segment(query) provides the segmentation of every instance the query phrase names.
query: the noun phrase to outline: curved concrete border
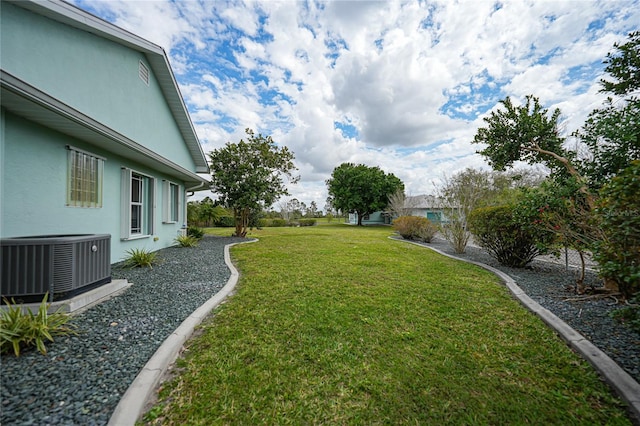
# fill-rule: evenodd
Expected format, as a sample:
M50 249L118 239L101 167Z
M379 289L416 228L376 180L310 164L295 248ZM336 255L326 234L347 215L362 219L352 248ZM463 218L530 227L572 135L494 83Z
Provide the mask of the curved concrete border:
M230 277L224 287L186 318L174 332L168 337L164 341L138 374L121 399L111 416L108 425L115 426L135 425L135 423L142 414L146 403L152 395L167 369L177 358L180 351L195 329L213 309L219 305L234 289L238 281L239 274L231 261L229 248L235 245L256 242L258 239L229 244L224 247L224 260L231 273Z
M457 257L420 243L389 237L390 239L413 244L432 250L444 256L476 265L493 273L503 280L505 284L514 296L528 309L539 317L559 334L561 338L567 342L571 348L581 354L583 358L590 362L607 382L629 406L629 410L635 418L635 423L640 424L640 384L614 361L607 355L588 340L551 312L529 297L516 283L514 279L502 271L485 264Z

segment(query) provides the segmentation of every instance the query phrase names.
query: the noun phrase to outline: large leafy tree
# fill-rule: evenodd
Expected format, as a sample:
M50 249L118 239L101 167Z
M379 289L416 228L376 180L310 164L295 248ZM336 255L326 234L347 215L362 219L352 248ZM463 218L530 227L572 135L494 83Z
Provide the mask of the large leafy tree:
M219 194L220 203L233 210L235 221L235 236L246 237L251 212L269 207L282 195L289 195L283 178L288 178L290 182L295 183L300 178L293 175L296 168L293 163L294 155L287 147L278 147L270 136L256 135L253 130L246 128L247 140L242 139L237 143L228 143L222 148L213 151L209 154L212 179L211 184L214 191Z
M541 232L553 232L564 245L574 248L581 254L589 248L587 242L592 242L601 237L598 226L593 226L596 200L585 179L576 166L576 154L563 147L564 139L559 136L558 126L559 110L551 112L541 106L537 98L528 95L525 105L515 107L507 97L502 103L505 109L492 112L485 120L487 127L479 129L473 143L484 143L488 147L478 152L486 157L494 169L501 170L512 166L515 161L525 161L531 164L543 164L551 169L550 184L543 189L528 192L515 211L517 215L535 217L532 212L539 211L539 216L534 219ZM544 198L558 199L557 203L548 201ZM578 286L582 287L582 278L578 281Z
M563 147L564 139L559 134L559 128L558 121L561 113L559 109L551 111L541 106L538 98L528 95L523 106L514 105L509 97L500 102L504 108L493 112L484 119L488 126L479 129L472 143L487 145L479 153L484 156L495 170L503 171L513 166L516 161L522 161L532 164L543 164L550 169L554 178L561 179L572 177L575 181L579 182L578 191L585 195L587 202L592 209L595 205L595 201L588 189L585 180L578 170L575 165L575 153Z
M385 209L390 196L398 191L405 189L402 181L391 173L386 173L378 167L370 167L362 164L356 165L352 163L344 163L334 169L330 178L326 182L331 199L331 203L334 208L343 212L355 212L358 217L358 225L362 226L362 220L365 215Z
M602 81L602 92L610 94L602 108L595 109L590 115L581 129L574 134L588 147L589 157L583 164L583 173L588 177L590 186L595 189L599 189L614 176L630 165L631 161L640 159L640 100L637 95L640 88L640 30L629 34L629 40L623 44L614 43L614 51L607 54L605 61L606 66L605 70L612 79Z
M488 126L479 130L473 142L488 145L481 152L495 169L501 170L512 165L517 160L544 164L552 170L553 186L546 187L554 196L562 197L562 205L540 218L555 229L562 230L560 239L577 250L595 249L598 258L600 248L612 239L608 236L607 221L596 209L598 189L631 166L633 160L640 158L640 102L637 95L640 84L640 32L633 32L626 43L614 45L614 52L608 54L605 63L611 79L602 81L603 91L611 94L602 108L594 110L580 131L574 134L583 142L590 155L586 161L579 161L575 153L564 149L563 139L558 136L558 119L561 111L556 110L551 113L540 106L538 100L532 96L527 97L525 106L515 107L508 98L502 102L504 109L493 112L485 120ZM618 286L625 295L628 276L605 280L605 286L614 291ZM601 273L609 266L601 264ZM546 209L552 204L536 207ZM618 250L623 251L626 247L619 245ZM614 203L613 210L620 207Z

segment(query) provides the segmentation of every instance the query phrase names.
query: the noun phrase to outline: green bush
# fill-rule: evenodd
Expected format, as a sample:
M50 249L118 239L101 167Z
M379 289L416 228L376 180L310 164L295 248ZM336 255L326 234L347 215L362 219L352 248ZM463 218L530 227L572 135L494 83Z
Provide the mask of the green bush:
M203 229L195 226L189 226L187 229L187 235L196 239L200 239L203 237L205 233Z
M299 222L299 226L313 226L316 224L316 220L314 219L299 219L298 224Z
M611 317L621 323L625 324L635 331L635 332L640 333L640 295L633 299L629 300L630 304L616 310L611 313Z
M394 230L400 234L405 239L422 241L429 243L438 231L438 227L425 217L411 216L402 216L395 219L392 224Z
M499 206L480 208L471 212L467 221L470 231L474 236L475 241L500 263L506 266L519 268L524 267L532 261L537 255L541 254L536 237L536 233L534 229L520 223L515 219L516 213L514 206Z
M35 346L42 354L46 354L45 341L54 342L54 336L62 336L76 333L69 322L70 318L66 313L59 312L48 314L47 294L46 293L36 314L28 310L23 311L20 305L15 304L14 299L11 304L5 297L6 309L1 311L0 318L0 352L4 354L12 351L16 356L20 355L21 349Z
M258 226L262 228L267 227L283 227L287 226L287 221L283 219L279 218L274 218L270 219L266 218L261 218L258 223Z
M137 267L151 267L156 262L157 254L156 252L151 252L144 249L132 249L127 251L128 257L124 261L124 266L132 268Z
M188 235L179 235L175 240L177 244L181 247L193 247L197 246L198 240L198 239L192 236Z
M213 224L217 227L235 227L235 221L233 217L231 216L220 216Z
M606 233L606 238L594 247L594 258L599 264L600 275L606 280L610 280L616 283L620 291L625 297L630 298L640 290L640 161L633 161L631 166L621 172L602 188L599 208L597 209L598 216L601 220L601 227Z

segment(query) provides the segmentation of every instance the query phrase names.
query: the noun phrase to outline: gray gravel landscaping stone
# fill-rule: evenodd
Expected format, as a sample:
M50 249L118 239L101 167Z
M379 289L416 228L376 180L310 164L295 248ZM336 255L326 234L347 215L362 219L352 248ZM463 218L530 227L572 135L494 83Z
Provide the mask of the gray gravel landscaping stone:
M221 289L229 279L230 273L224 262L224 246L245 239L214 237L204 237L197 248L170 248L159 251L159 264L151 268L123 269L114 264L112 275L114 279L125 278L134 284L125 292L73 317L80 335L61 338L47 345L48 353L44 356L33 350L27 351L17 358L11 355L2 356L1 363L0 392L2 399L0 423L4 425L105 425L122 396L139 372L163 341L195 310Z

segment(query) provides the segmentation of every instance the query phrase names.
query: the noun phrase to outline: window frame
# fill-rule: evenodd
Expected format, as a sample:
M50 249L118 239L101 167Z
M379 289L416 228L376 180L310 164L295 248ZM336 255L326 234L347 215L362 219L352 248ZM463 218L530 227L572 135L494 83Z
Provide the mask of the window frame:
M168 180L163 180L163 223L170 224L180 223L182 208L181 185Z
M143 238L147 238L153 235L155 231L156 187L156 179L152 176L129 168L123 167L121 181L121 240L129 240ZM138 190L134 191L134 183L136 184ZM135 222L132 219L137 218Z
M67 144L67 167L66 190L66 201L65 205L68 207L89 208L103 208L104 165L106 158Z

